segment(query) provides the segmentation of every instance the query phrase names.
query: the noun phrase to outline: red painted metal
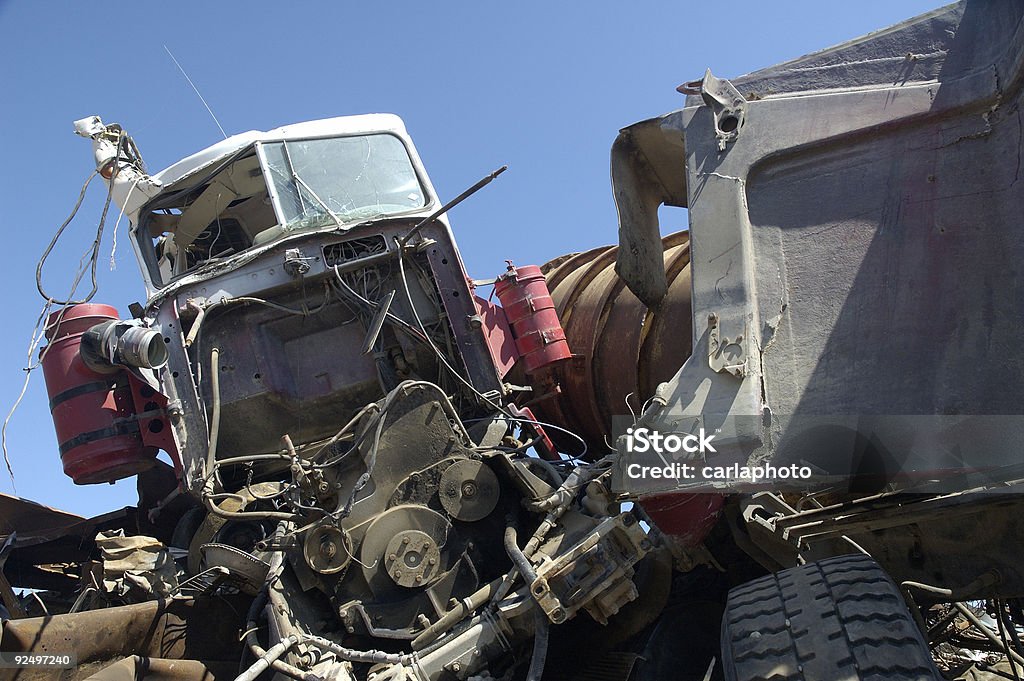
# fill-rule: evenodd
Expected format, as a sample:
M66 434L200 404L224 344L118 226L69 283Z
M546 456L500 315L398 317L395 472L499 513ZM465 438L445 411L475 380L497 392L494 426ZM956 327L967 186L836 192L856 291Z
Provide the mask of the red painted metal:
M536 266L515 267L509 262L508 271L495 282L495 292L501 303L512 330L517 349L524 362L524 369L527 374L533 374L545 368L569 359L572 355L541 269Z
M543 426L537 419L533 412L529 407L519 408L514 404L510 403L508 406L510 412L515 416L523 419L523 425L534 433L537 441L534 446L541 458L553 461L557 461L561 460L557 449Z
M117 310L109 305L84 304L72 306L54 313L47 319L45 334L49 344L41 352L41 362L48 393L64 471L77 485L110 482L137 474L153 465L158 449L143 445L136 416L132 391L123 370L113 367L109 373L101 373L88 368L81 359L79 350L82 334L96 324L118 318Z
M519 358L519 354L506 317L502 309L485 299L474 295L474 301L477 308L481 327L483 331L491 357L500 378L504 378L511 370Z
M724 495L705 493L673 493L644 497L640 500L641 506L657 527L665 534L671 536L676 543L684 548L692 548L702 543L718 520L725 499Z
M126 373L134 404L134 410L143 444L147 447L154 447L167 452L179 480L182 478L184 471L167 410L169 399L166 395L156 390L132 374Z

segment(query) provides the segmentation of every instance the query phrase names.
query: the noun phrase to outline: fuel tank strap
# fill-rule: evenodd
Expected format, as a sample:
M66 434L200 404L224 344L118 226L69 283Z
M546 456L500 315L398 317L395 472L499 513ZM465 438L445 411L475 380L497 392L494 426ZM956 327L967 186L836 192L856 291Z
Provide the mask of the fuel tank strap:
M74 448L97 440L124 435L132 435L140 433L138 422L134 420L125 420L103 429L83 433L60 444L59 449L61 456Z
M79 385L64 391L51 398L49 402L49 406L51 411L60 404L76 397L94 392L108 391L111 387L111 383L107 381L96 381Z

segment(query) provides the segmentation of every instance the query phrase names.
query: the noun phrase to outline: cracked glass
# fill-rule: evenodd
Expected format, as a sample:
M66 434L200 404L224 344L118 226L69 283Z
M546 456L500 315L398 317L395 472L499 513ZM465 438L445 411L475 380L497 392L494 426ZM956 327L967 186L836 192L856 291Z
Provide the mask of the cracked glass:
M289 230L314 228L406 212L425 206L425 196L404 144L390 133L359 136L268 143L263 146L270 178L279 202L283 227Z

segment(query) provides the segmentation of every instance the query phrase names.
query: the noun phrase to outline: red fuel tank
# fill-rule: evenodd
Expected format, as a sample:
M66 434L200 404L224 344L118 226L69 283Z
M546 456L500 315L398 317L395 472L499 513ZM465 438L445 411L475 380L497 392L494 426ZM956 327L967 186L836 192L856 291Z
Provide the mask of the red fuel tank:
M78 485L110 482L137 474L153 465L158 449L144 446L134 408L130 385L123 370L111 366L111 373L101 373L88 368L80 358L79 349L83 333L96 324L118 318L117 310L111 306L98 304L80 304L57 311L47 318L45 334L49 344L41 350L41 362L64 471Z
M494 290L503 307L514 337L517 349L524 362L524 369L527 374L532 374L544 368L568 359L572 356L543 274L538 266L514 267L510 262L508 271L496 280Z

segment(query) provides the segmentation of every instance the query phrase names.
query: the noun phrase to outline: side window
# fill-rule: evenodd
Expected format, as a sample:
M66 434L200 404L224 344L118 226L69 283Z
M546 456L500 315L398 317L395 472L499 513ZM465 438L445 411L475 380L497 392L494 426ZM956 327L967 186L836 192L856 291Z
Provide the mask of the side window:
M143 223L150 241L155 269L161 284L210 262L235 254L252 246L255 235L275 225L277 221L268 193L268 189L254 149L250 149L240 157L236 158L206 177L192 178L180 190L168 192L145 218Z

